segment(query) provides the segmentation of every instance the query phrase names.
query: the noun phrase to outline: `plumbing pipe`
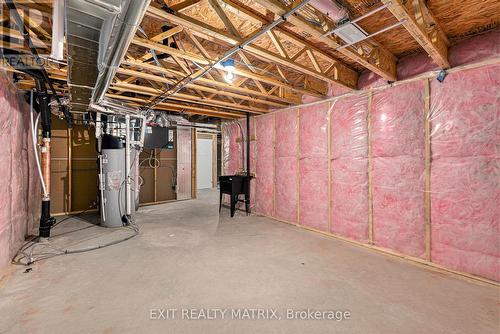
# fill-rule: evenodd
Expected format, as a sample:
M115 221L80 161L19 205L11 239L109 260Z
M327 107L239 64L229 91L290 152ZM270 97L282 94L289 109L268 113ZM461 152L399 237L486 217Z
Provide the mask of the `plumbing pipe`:
M130 168L131 170L130 158L130 115L125 115L126 129L126 136L125 141L126 139L125 150L125 169L126 201L126 213L127 217L130 217L131 213L130 193L131 189L130 184Z
M43 197L48 195L46 187L42 176L42 172L41 168L40 161L37 144L37 140L38 134L37 135L38 123L40 115L38 113L38 115L34 124L33 123L33 115L34 111L33 106L34 95L32 90L30 93L30 119L31 127L32 141L37 169L41 182L42 190L43 194L42 192Z
M310 0L303 0L292 9L286 13L282 15L276 20L269 24L265 27L240 44L233 47L229 50L220 58L205 69L194 76L188 75L175 83L172 87L156 97L157 101L154 100L146 104L142 109L150 109L178 92L190 83L207 74L212 69L239 51L244 49L248 45L280 24L286 21L289 17L297 12L310 2Z
M52 28L52 42L51 53L50 57L60 61L64 59L63 53L64 49L64 0L53 0L53 13L52 17L53 21Z

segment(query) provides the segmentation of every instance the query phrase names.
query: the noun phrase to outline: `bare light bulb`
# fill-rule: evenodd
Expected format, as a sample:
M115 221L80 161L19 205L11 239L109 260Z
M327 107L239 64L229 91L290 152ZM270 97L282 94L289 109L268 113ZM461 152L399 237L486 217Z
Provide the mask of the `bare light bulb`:
M228 71L225 76L225 80L229 83L232 83L234 79L234 73L232 71Z

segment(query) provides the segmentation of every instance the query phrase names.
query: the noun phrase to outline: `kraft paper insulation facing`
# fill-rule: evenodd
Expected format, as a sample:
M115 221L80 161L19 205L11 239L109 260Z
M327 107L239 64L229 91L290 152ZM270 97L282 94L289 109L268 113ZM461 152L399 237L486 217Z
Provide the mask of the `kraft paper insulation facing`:
M39 179L36 169L30 126L29 106L22 98L10 82L5 72L0 71L0 141L4 144L0 145L0 169L2 173L0 180L0 189L2 189L0 197L0 277L12 258L24 242L26 237L31 230L35 221L39 219L39 210L41 197Z
M449 269L500 281L500 130L500 65L490 64L471 69L449 73L442 84L434 79L421 79L372 92L371 100L368 93L337 99L331 102L306 107L292 108L256 117L256 203L255 212L368 244L370 240L370 205L372 210L373 245L396 253L433 262ZM450 59L455 65L498 58L499 45L492 42L500 34L496 31L466 41L450 48ZM435 67L428 64L428 57L416 55L403 60L398 72L413 77L412 62L421 72ZM425 126L430 123L430 164L426 173ZM425 209L426 181L430 181L430 206ZM367 87L379 86L381 81L370 81L366 77L359 80ZM426 210L430 210L430 233L426 232ZM430 99L430 117L426 120L426 97ZM430 95L425 92L429 81ZM369 187L372 192L372 202L369 198ZM371 165L371 184L368 178Z

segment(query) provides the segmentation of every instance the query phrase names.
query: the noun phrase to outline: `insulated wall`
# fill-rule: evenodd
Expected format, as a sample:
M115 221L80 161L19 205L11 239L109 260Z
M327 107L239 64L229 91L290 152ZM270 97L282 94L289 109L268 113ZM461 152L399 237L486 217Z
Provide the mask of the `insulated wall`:
M354 97L338 100L333 103L330 117L331 121L331 220L330 232L352 239L363 242L367 242L369 233L368 218L368 133L367 125L368 111L368 99L363 95L362 97Z
M21 246L38 218L41 197L39 179L36 171L30 126L29 105L24 101L10 82L5 72L0 71L0 141L4 144L0 145L0 169L3 173L0 182L0 276L4 273L12 258Z
M298 146L298 109L293 109L286 112L277 112L275 115L275 159L274 163L275 173L275 189L274 212L276 218L290 222L297 222L298 190Z
M329 181L328 170L328 133L329 125L328 123L329 103L324 103L308 107L300 108L299 121L299 182L299 224L319 230L327 232L329 229L329 189L328 185ZM277 137L279 141L281 137Z
M373 202L373 243L378 246L398 251L403 254L419 257L423 257L425 252L424 217L424 192L425 188L424 157L424 81L419 81L408 84L400 85L390 89L375 93L372 98L371 119L372 170Z
M500 64L476 70L471 70L450 74L443 83L432 82L431 89L432 163L431 173L432 205L432 260L444 266L494 279L500 280L499 258L500 254L499 230L500 226L500 126L499 90L500 84Z
M499 36L496 31L486 36L480 36L450 48L450 60L455 63L462 61L467 63L465 67L451 69L442 83L436 80L437 72L382 87L380 80L370 81L370 76L362 79L367 90L307 106L300 106L256 117L257 148L256 171L256 212L287 222L364 244L374 248L454 271L500 281L500 101L500 70L498 44L491 42ZM412 78L415 74L408 59L398 70L401 76ZM432 68L424 56L414 56L417 67L424 71ZM474 49L479 57L477 64L472 63Z
M255 212L257 212L269 216L273 215L274 185L274 115L266 115L255 119L255 130L258 135L256 143L256 153L257 157L255 165L257 178L256 181Z

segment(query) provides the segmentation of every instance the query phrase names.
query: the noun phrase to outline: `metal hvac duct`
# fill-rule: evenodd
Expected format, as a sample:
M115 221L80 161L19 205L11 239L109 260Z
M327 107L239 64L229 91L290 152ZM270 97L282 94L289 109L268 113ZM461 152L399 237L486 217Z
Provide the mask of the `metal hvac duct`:
M68 83L70 91L70 107L72 112L86 112L91 104L100 105L121 61L128 49L130 43L149 5L150 0L65 0L65 14L68 60Z

